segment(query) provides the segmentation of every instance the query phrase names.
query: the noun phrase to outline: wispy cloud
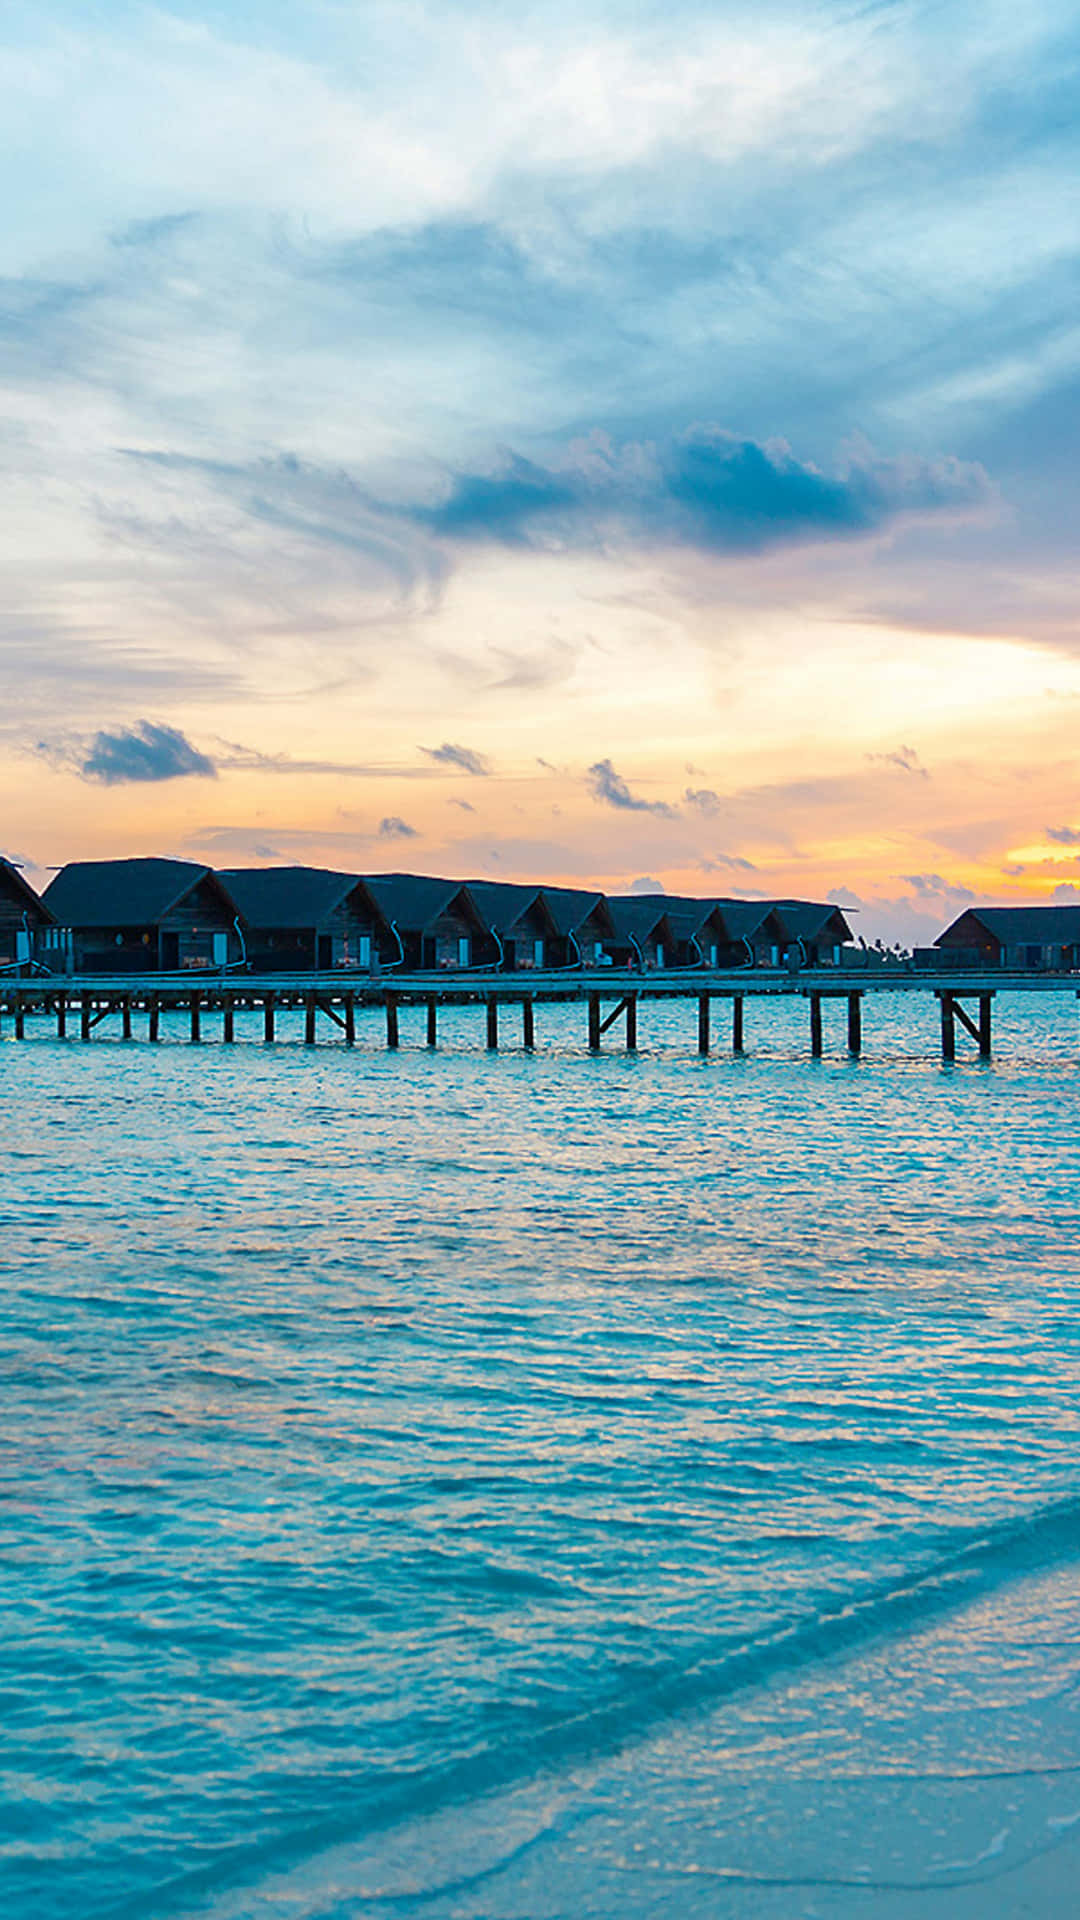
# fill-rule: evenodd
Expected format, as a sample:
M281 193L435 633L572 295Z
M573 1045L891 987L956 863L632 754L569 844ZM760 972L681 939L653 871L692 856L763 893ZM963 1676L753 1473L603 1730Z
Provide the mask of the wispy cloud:
M1055 843L1068 846L1080 845L1080 830L1067 826L1049 827L1045 829L1047 837Z
M902 745L893 752L869 752L864 756L868 762L894 768L904 773L918 776L924 779L929 778L928 770L923 766L916 751L908 746Z
M440 746L434 748L422 747L421 751L431 760L441 765L455 768L474 776L488 776L492 770L486 755L464 745L444 741Z
M407 840L419 837L417 830L398 816L386 816L379 822L378 835L381 839L398 840Z
M676 809L666 802L647 800L633 794L626 781L615 769L609 758L590 765L587 776L593 798L617 810L647 813L666 818L676 818Z

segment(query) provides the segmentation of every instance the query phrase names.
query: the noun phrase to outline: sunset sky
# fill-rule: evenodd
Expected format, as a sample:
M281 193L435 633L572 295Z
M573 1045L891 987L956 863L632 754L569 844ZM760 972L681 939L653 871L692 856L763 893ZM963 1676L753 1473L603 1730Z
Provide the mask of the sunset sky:
M49 865L108 854L167 853L221 865L291 862L726 894L829 896L855 908L866 937L929 938L969 900L1080 899L1078 96L1080 22L1069 4L654 4L184 0L158 5L52 0L47 9L6 9L3 33L3 564L0 847L42 885Z

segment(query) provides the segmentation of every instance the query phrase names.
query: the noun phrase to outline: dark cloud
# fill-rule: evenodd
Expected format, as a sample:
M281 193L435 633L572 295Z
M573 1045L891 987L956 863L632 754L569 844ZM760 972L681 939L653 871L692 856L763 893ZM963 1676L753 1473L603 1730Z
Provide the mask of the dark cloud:
M454 767L475 776L485 776L491 773L490 764L487 757L475 750L459 744L445 742L436 748L421 747L421 751L430 759L442 765Z
M937 873L920 873L900 876L915 892L921 902L939 904L950 903L968 903L977 899L975 893L965 887L953 884Z
M743 857L722 853L718 853L699 862L703 871L713 871L726 869L753 872L759 871L755 863Z
M720 795L710 789L695 789L687 788L684 793L685 802L695 810L707 816L712 816L719 812L721 807Z
M383 839L411 839L419 837L418 831L398 816L387 816L381 820L378 830L379 837Z
M471 803L463 799L452 797L447 804L467 813L475 813L476 809Z
M833 475L797 458L784 440L757 442L716 426L697 426L667 442L615 445L600 433L570 446L562 464L544 467L513 452L489 473L457 473L442 503L413 511L415 522L451 540L567 546L620 537L681 543L713 551L751 552L781 544L851 537L872 532L903 516L969 510L991 499L990 483L980 466L949 458L881 457L866 442L853 442Z
M1047 827L1045 831L1048 838L1055 843L1068 846L1080 845L1080 830L1065 826L1059 827Z
M676 818L676 810L664 801L649 801L633 795L625 780L614 768L611 761L607 759L594 764L588 770L589 783L594 798L618 810L645 812L667 818Z
M650 875L641 875L630 882L629 889L631 893L646 895L662 895L666 893L666 889L662 881Z
M180 729L144 720L131 729L98 732L77 768L82 777L102 784L149 783L188 777L215 778L217 770L213 761L193 746Z

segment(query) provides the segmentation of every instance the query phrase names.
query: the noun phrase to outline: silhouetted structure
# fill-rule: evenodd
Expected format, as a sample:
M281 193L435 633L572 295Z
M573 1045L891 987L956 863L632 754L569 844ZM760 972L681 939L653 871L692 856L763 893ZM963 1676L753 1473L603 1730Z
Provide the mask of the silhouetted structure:
M549 948L557 936L557 930L541 888L517 883L469 880L466 885L488 932L476 957L508 971L542 969L549 964Z
M555 930L547 964L558 966L603 964L606 960L605 945L616 937L607 897L595 890L545 886L541 890Z
M387 955L388 964L401 964L404 970L460 969L475 964L474 949L488 939L489 931L465 883L441 878L400 874L362 875L364 885L382 922L389 930L394 951Z
M61 934L66 966L73 972L134 973L223 966L241 960L244 947L236 925L239 910L223 882L207 867L171 859L139 858L73 863L60 870L41 898Z
M933 942L939 958L950 966L999 967L1016 971L1070 970L1080 966L1080 905L1050 905L1042 907L969 908Z
M0 969L30 964L35 948L47 935L52 926L52 916L40 898L13 863L0 855Z
M781 926L786 957L807 966L839 965L844 944L853 938L848 922L839 907L831 903L818 903L788 900L778 900L770 903Z
M381 946L389 954L393 944L362 880L355 875L308 867L270 867L223 870L221 877L237 905L242 920L248 960L255 972L322 970L341 968L366 970L379 962Z

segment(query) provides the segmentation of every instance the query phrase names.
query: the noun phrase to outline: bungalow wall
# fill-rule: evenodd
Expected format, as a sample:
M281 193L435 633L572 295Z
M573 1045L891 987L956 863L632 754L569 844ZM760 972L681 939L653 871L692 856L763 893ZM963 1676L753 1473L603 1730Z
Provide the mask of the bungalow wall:
M160 919L147 925L114 924L106 928L71 928L73 970L90 973L171 971L214 967L241 959L241 946L231 915L210 882L202 880Z
M379 948L377 929L370 915L347 898L310 928L244 927L246 951L254 972L346 969L369 970ZM386 958L398 958L395 945L392 952L387 951Z

